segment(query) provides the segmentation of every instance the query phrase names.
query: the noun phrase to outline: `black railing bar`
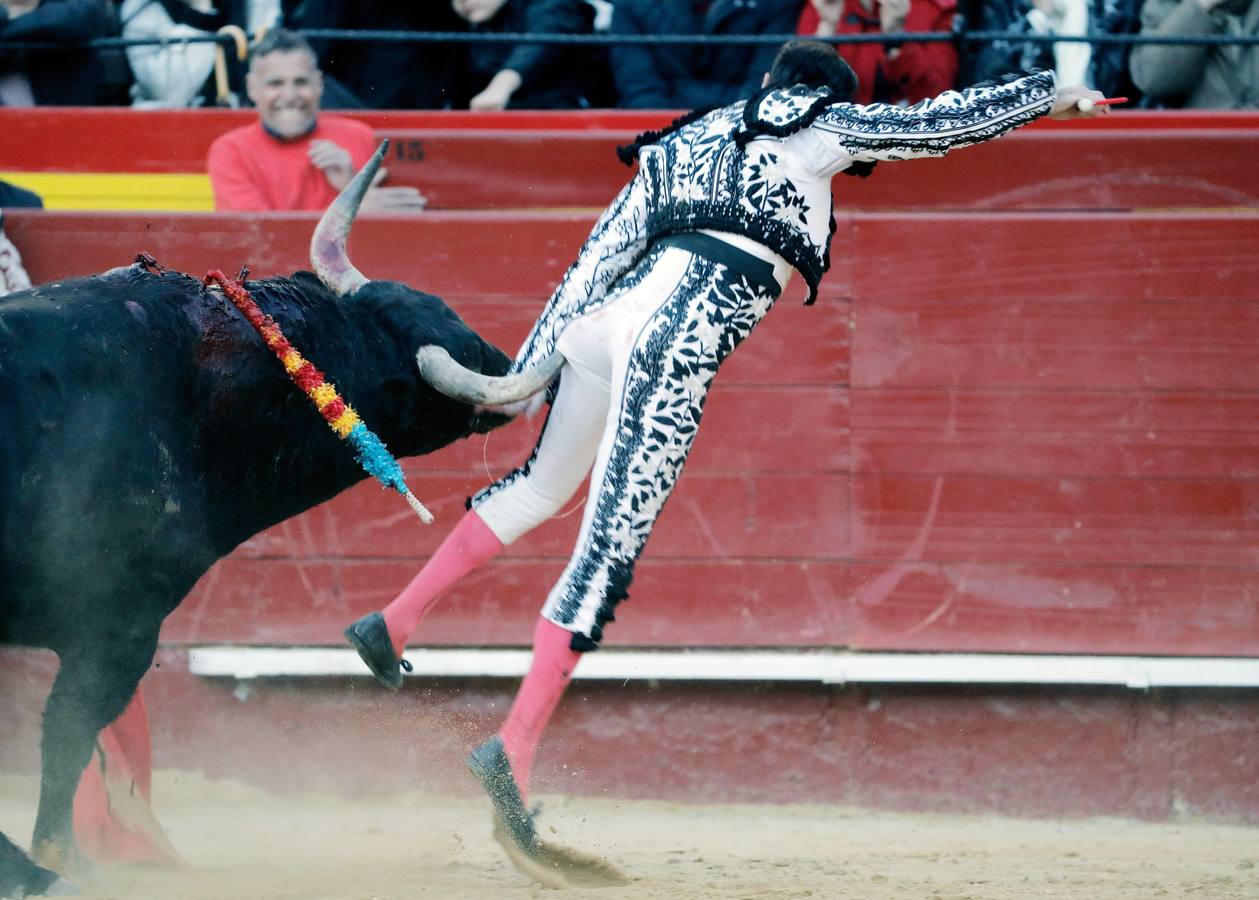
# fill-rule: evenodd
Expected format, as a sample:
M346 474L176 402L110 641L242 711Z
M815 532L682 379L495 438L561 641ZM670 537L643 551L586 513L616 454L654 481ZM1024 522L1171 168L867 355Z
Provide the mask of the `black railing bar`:
M415 32L319 29L300 32L310 40L388 43L513 43L584 46L685 45L738 46L779 45L789 40L811 40L833 44L914 43L992 43L1000 41L1033 44L1084 43L1096 45L1164 45L1259 46L1259 35L1155 35L1092 33L1082 35L1032 34L1020 32L965 30L954 32L907 32L839 35L826 37L791 35L646 35L518 33ZM207 34L180 37L100 38L85 42L63 43L0 40L0 50L78 50L213 43L232 45L235 41L230 35Z

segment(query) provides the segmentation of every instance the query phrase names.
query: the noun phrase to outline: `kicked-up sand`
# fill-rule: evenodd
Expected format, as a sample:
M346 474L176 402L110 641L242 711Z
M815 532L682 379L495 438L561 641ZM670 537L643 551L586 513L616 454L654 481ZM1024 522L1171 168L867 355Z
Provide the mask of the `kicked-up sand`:
M601 856L621 870L628 882L618 887L548 890L516 871L492 838L488 800L415 794L362 801L330 796L278 797L239 783L209 780L199 774L165 771L155 773L154 809L188 865L178 869L123 867L100 869L78 881L86 900L372 900L558 897L645 900L660 898L852 898L862 900L991 900L1011 898L1077 898L1081 900L1149 900L1157 898L1259 898L1259 829L1199 822L1147 823L1120 819L1032 820L990 816L890 813L817 805L703 805L543 796L538 830L545 840ZM24 845L29 840L38 783L33 776L0 776L0 828Z

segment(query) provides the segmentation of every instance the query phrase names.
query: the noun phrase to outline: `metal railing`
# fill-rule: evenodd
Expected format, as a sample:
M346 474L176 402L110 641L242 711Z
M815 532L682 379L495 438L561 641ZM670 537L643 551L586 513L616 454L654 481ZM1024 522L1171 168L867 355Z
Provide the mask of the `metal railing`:
M738 46L778 45L793 40L810 40L833 44L903 43L990 43L1001 41L1027 44L1085 43L1097 45L1158 45L1259 46L1258 35L1160 35L1093 33L1074 35L959 29L946 32L895 32L872 34L845 34L824 37L792 34L762 35L687 35L673 34L651 35L529 33L417 32L373 30L296 29L309 40L385 43L453 44L466 43L517 44L522 43L581 46L688 45ZM174 46L198 43L215 43L230 46L235 42L231 35L206 33L202 35L136 38L108 37L73 43L55 43L44 41L0 41L0 50L106 49L139 46Z

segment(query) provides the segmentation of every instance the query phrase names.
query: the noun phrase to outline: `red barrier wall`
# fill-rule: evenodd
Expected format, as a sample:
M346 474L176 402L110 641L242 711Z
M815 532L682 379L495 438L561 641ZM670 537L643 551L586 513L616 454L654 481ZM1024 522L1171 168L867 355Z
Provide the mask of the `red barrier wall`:
M1098 122L1039 122L994 142L945 159L886 166L869 179L836 179L837 207L847 209L1045 209L1226 208L1259 206L1259 192L1249 174L1259 145L1259 115L1251 113L1120 112ZM420 185L434 209L601 208L620 189L627 171L617 160L613 149L640 131L669 121L671 113L600 111L567 113L378 112L353 114L395 141L388 165L393 183ZM203 172L209 144L222 132L255 119L253 112L217 110L143 112L124 109L45 109L0 111L0 171L57 172ZM557 161L562 161L564 178L555 178Z
M649 546L630 599L608 637L617 644L820 645L879 649L1250 655L1259 644L1259 421L1252 352L1259 341L1259 214L960 214L841 215L821 302L804 309L797 283L723 372L687 471ZM456 518L464 496L526 455L535 426L518 424L407 465L412 484L439 516L438 528L420 527L388 495L366 484L251 541L209 573L163 633L167 643L215 641L339 643L343 623L393 597ZM350 249L361 270L443 294L489 339L513 350L591 222L588 217L561 214L443 213L408 219L364 219ZM146 248L167 265L195 272L250 264L257 275L301 268L314 216L156 216L14 212L5 221L37 281L110 268ZM570 547L577 515L541 527L456 590L425 623L425 643L519 644Z
M594 683L575 681L548 730L534 774L534 791L621 797L664 797L676 802L810 802L874 808L1035 816L1124 816L1156 820L1194 818L1259 823L1259 700L1252 691L1136 691L1118 688L824 686L789 684ZM516 685L506 680L427 680L415 677L396 695L360 679L266 679L244 684L189 675L184 652L166 647L144 685L152 724L156 765L264 786L278 792L337 793L358 798L408 791L475 794L463 756L499 726ZM39 719L55 665L53 655L0 649L0 707L5 710L6 741L0 742L0 772L37 771ZM172 835L181 851L190 837Z

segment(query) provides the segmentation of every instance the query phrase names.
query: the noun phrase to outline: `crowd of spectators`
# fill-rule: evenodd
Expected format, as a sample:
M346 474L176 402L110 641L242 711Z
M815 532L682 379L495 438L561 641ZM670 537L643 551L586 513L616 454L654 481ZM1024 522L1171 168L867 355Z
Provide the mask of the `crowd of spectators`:
M332 109L553 109L599 107L687 109L725 104L753 92L775 48L756 44L693 45L651 40L653 36L802 34L828 36L947 31L954 40L837 44L862 79L862 101L908 102L1026 68L1054 68L1062 80L1129 97L1145 107L1244 109L1259 106L1259 48L1253 44L1107 44L1019 38L1095 34L1211 35L1254 39L1259 33L1259 0L455 0L413 4L367 0L0 0L0 41L34 41L44 46L0 50L0 105L86 105L127 103L152 107L249 104L245 39L278 27L303 30L458 32L491 36L513 33L610 34L632 36L636 41L612 45L515 43L501 40L447 42L323 40L313 44L323 81L322 107ZM166 40L159 44L85 50L83 40L111 36ZM190 43L180 39L220 32L239 36L239 44ZM978 30L1008 34L1003 40L970 41L964 34Z

